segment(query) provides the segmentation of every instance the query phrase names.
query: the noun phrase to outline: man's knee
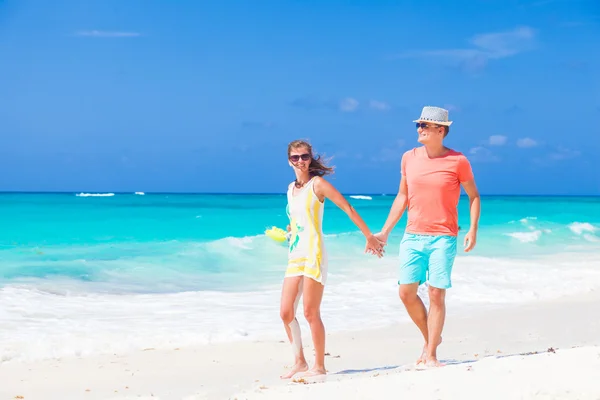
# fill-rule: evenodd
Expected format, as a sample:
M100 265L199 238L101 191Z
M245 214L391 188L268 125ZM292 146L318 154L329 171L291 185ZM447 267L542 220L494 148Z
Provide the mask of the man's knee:
M430 304L436 306L443 306L445 302L445 298L446 290L444 289L437 288L429 286L429 296Z
M401 300L405 304L410 304L418 300L418 294L417 296L418 289L418 284L411 284L407 285L400 285L399 290L399 296Z

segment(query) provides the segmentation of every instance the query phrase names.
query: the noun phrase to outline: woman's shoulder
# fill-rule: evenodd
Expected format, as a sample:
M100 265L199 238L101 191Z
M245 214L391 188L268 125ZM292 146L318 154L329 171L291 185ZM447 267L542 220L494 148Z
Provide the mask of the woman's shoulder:
M329 182L326 178L319 176L317 176L312 179L313 185L313 189L316 194L321 195L326 192L332 190L330 189L335 189L334 185Z
M314 186L320 186L324 184L329 182L323 177L319 176L316 176L312 178L313 187Z

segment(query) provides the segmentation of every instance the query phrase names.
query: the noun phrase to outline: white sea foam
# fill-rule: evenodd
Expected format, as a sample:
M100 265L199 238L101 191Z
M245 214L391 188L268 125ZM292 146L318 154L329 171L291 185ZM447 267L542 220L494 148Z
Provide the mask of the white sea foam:
M533 216L534 217L526 217L518 221L524 224L530 223L528 222L530 221L537 220L537 217Z
M115 195L114 193L80 193L75 195L78 197L111 197Z
M534 231L526 232L516 232L508 233L505 235L509 236L518 240L522 243L528 243L535 242L541 238L542 232L541 230L532 230Z
M71 285L58 281L33 282L6 286L0 290L0 360L27 360L71 356L84 356L101 353L120 353L152 348L171 348L222 341L254 340L262 338L283 339L284 335L279 318L280 283L280 279L258 290L231 292L206 291L145 294L93 292L81 282ZM539 258L520 260L466 256L457 257L453 278L453 287L447 294L450 313L471 312L474 307L498 306L554 298L600 289L600 255L587 253L570 254L565 253ZM322 308L324 321L329 332L382 326L408 319L397 297L397 256L380 259L360 256L361 250L356 248L347 254L331 256L328 285ZM232 251L245 251L228 240L223 240L219 243ZM246 237L241 243L248 247L255 239ZM304 319L299 318L305 333L308 328ZM426 296L426 286L419 289Z
M361 195L350 195L349 197L354 199L365 200L372 200L372 198L371 196Z
M145 195L145 193L143 192L135 192L135 195Z
M574 222L569 225L568 226L570 230L574 233L578 235L580 235L585 232L586 233L593 233L598 229L591 224L586 222L580 223L582 222Z
M250 250L253 248L251 245L254 239L260 236L247 236L245 237L228 237L211 242L207 244L211 249L217 249L221 250L226 251L237 248L246 250Z

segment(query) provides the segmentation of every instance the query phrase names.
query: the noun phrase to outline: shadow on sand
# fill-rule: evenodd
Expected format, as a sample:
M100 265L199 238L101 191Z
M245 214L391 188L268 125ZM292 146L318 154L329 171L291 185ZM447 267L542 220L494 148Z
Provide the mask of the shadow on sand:
M362 369L349 369L330 374L333 375L345 375L362 373L383 372L391 370L408 371L423 371L431 368L425 367L417 367L413 362L412 364L396 365L378 367ZM442 360L439 361L446 366L468 364L473 364L488 358L494 358L498 359L503 358L527 356L545 353L555 353L555 348L550 348L544 351L535 351L502 355L497 354L491 355L476 359L458 360L454 359Z

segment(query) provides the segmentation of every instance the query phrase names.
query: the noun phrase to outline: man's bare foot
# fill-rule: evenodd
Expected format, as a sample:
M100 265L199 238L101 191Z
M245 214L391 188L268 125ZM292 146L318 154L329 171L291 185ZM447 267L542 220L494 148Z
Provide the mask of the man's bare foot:
M427 359L427 353L428 343L425 343L421 354L419 358L417 359L416 364L417 365L421 364L422 363L426 363ZM442 337L440 336L436 347L440 345L442 342Z
M437 358L432 357L428 357L425 363L426 366L429 367L440 367L445 366L445 364L438 361Z
M289 379L293 377L296 373L303 372L308 370L308 366L306 362L303 363L298 363L293 366L289 372L285 374L280 376L281 379Z
M313 367L312 369L303 374L302 375L303 378L307 377L311 377L323 375L326 375L326 371L325 368L319 368Z
M427 344L425 344L423 348L422 352L419 358L417 359L416 364L417 365L421 364L426 362L427 348Z

